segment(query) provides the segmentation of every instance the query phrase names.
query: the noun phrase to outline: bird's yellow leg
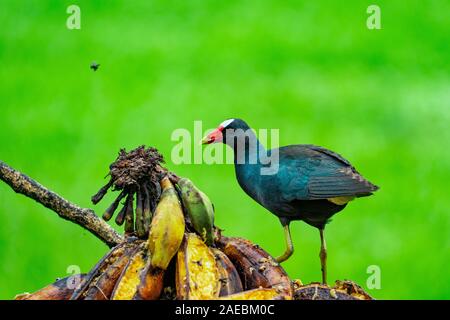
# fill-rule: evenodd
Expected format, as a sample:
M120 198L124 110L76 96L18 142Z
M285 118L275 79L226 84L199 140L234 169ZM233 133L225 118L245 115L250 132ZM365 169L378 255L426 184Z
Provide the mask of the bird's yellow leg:
M286 244L286 249L284 253L280 256L276 258L276 261L279 263L285 261L293 254L294 250L290 232L289 224L285 224L284 226L283 224L285 240Z
M327 272L327 265L326 267L327 259L327 255L326 242L324 236L324 228L320 228L319 230L320 234L321 244L320 254L319 255L321 263L322 279L322 283L325 284L327 284L326 274Z

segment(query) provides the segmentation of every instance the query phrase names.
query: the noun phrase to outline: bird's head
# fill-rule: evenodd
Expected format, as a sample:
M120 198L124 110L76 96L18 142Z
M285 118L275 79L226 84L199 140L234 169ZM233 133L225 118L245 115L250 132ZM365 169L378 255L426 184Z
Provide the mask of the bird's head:
M227 141L227 132L234 131L240 129L244 132L249 129L249 127L246 122L240 119L227 119L220 124L216 129L202 139L201 143L204 144L221 143L219 142L226 143Z

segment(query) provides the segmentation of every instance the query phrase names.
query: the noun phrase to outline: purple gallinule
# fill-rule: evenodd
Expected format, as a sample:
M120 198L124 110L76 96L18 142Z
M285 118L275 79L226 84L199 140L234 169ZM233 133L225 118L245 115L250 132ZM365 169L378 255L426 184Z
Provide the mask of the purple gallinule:
M279 218L285 233L286 249L284 253L277 258L277 262L283 262L291 256L294 250L291 238L289 225L292 220L301 220L319 229L321 242L320 255L322 275L322 282L326 284L326 260L327 254L324 233L325 226L332 216L346 207L347 203L356 198L370 195L379 188L367 180L345 159L334 152L319 146L299 144L282 147L270 150L264 148L246 122L240 119L228 119L221 123L218 128L205 137L201 143L206 144L222 142L233 148L236 177L241 188L253 199ZM277 169L264 171L270 167Z

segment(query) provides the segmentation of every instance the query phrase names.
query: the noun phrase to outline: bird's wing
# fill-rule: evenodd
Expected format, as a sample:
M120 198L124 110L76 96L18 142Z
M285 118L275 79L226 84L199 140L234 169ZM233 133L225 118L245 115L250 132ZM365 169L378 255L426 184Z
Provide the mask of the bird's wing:
M341 162L345 165L348 166L352 166L351 163L339 154L323 147L314 145L304 145L304 147L327 155Z
M331 151L321 147L309 145L299 145L297 146L290 146L286 149L280 148L280 163L282 162L286 164L280 167L279 182L284 199L288 201L297 200L309 200L330 199L338 197L356 197L369 195L379 188L372 184L359 174L353 166L345 159L341 156Z

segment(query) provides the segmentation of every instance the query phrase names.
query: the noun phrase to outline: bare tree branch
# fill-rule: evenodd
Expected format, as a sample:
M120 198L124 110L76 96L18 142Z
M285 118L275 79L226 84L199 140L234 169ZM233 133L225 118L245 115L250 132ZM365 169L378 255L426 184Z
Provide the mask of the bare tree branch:
M0 160L0 179L7 183L16 193L22 194L36 201L57 213L62 218L74 222L92 233L110 247L112 247L123 241L123 237L104 221L99 218L92 209L82 208L66 200L57 194L49 190L34 180L22 173L12 168Z

